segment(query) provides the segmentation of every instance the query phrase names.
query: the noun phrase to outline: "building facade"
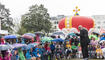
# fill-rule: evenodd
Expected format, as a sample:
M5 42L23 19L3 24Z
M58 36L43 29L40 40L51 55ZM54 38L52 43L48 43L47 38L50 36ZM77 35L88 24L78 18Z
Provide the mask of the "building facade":
M52 32L55 32L60 31L59 26L58 28L58 24L61 19L65 17L64 15L57 15L59 16L51 17L50 21L52 24Z
M95 25L95 29L99 29L104 28L105 30L105 15L93 15L92 18L94 19Z

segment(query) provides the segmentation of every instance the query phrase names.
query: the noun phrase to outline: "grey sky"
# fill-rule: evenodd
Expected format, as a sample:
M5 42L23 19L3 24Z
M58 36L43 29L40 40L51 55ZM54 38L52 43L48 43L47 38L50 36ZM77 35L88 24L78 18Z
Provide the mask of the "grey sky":
M18 18L23 14L26 14L24 13L28 12L29 5L30 6L36 4L40 5L38 4L44 4L45 8L47 8L49 13L50 13L51 16L55 16L60 14L69 15L73 15L74 13L73 12L73 8L74 10L76 5L77 6L80 8L80 12L78 13L82 16L86 16L97 15L105 15L105 0L0 0L0 2L6 6L6 8L9 8L11 12L10 12L12 17L15 18L15 17Z

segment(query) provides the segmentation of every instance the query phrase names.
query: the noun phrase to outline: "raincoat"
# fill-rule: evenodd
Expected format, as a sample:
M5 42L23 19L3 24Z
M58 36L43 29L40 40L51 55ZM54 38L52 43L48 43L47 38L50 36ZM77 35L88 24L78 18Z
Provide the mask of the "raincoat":
M40 50L42 51L42 56L44 56L46 52L45 48L44 47Z
M101 37L100 40L105 40L105 37Z
M19 60L25 60L24 54L23 53L21 49L19 47L18 52L19 56Z
M41 41L40 40L40 38L38 34L37 33L36 38L37 42Z
M72 47L71 45L71 49L77 49L77 46L73 45Z
M70 46L69 42L66 42L66 46L67 48L71 48L71 44Z
M20 43L25 44L25 40L26 39L22 38L22 42Z
M30 50L27 50L26 57L27 60L31 59L31 57Z
M4 44L4 38L1 38L0 40L2 41L0 43L3 44Z
M19 55L18 57L17 51L13 50L12 53L11 60L19 60Z
M55 50L55 45L53 44L50 45L51 50Z
M2 57L0 55L0 60L2 60Z
M11 57L7 51L5 54L5 58L4 56L3 60L11 60Z
M39 57L38 54L38 52L41 56L42 54L42 50L38 48L36 48L33 52L33 53L35 57Z
M98 41L96 40L91 40L90 44L95 45L99 44L98 43Z
M33 56L37 57L37 52L38 48L35 48L32 53L33 55Z
M45 44L44 47L46 51L48 48L48 44Z

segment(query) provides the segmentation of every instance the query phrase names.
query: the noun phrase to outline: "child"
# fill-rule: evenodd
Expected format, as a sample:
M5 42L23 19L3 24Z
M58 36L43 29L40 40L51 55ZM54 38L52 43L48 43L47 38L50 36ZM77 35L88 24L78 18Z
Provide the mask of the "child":
M102 52L102 48L101 50L100 45L97 45L96 54L97 54L97 58L102 58L103 53Z
M92 39L90 43L92 45L97 45L98 43L97 39L96 41L94 37L92 37Z
M76 56L77 48L78 47L74 45L74 42L72 46L71 45L72 53L74 55L72 55L74 59Z
M41 56L38 51L37 55L37 57L38 55L37 60L42 60L40 59L41 57Z
M27 60L30 60L32 56L31 57L30 50L31 49L28 49L25 55Z
M71 48L70 44L67 40L66 44L66 48L70 48L69 47Z
M61 48L59 44L57 46L56 44L55 53L56 59L59 59L62 51L61 52Z
M89 45L88 46L89 58L92 58L92 53L93 49L92 51L92 45L91 44Z
M102 49L104 60L105 58L105 48Z
M0 50L0 60L2 60L2 55Z
M82 57L82 53L80 43L78 45L78 57L81 58Z
M101 46L101 49L105 48L105 43L103 42Z
M65 52L66 54L66 58L70 59L72 50L71 50L70 46L69 48L67 48Z

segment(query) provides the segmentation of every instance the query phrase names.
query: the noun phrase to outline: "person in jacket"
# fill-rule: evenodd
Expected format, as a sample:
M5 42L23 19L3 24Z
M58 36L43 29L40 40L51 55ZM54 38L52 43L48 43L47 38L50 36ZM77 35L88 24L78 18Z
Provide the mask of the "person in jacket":
M52 57L53 57L54 52L55 48L55 44L54 46L53 42L51 42L50 46Z
M71 38L71 45L73 45L73 42L77 47L79 43L79 41L76 36L73 36L72 40Z
M11 60L19 60L18 52L16 48L13 52L12 50L12 53Z
M77 34L76 35L80 36L80 43L82 50L82 52L84 60L88 60L88 45L90 42L88 35L88 32L86 28L82 27L82 25L79 25L78 29L80 30L80 34L75 33Z
M26 60L31 60L31 58L30 49L28 49L25 56L26 56Z
M2 55L0 50L0 60L2 60Z
M45 57L46 51L43 45L41 49L42 50L41 59L42 60L46 60Z
M46 51L48 47L48 42L45 42L44 48L45 48Z
M4 44L5 43L4 38L0 38L0 44Z
M19 58L19 60L25 60L25 57L22 50L21 49L20 47L18 50Z

